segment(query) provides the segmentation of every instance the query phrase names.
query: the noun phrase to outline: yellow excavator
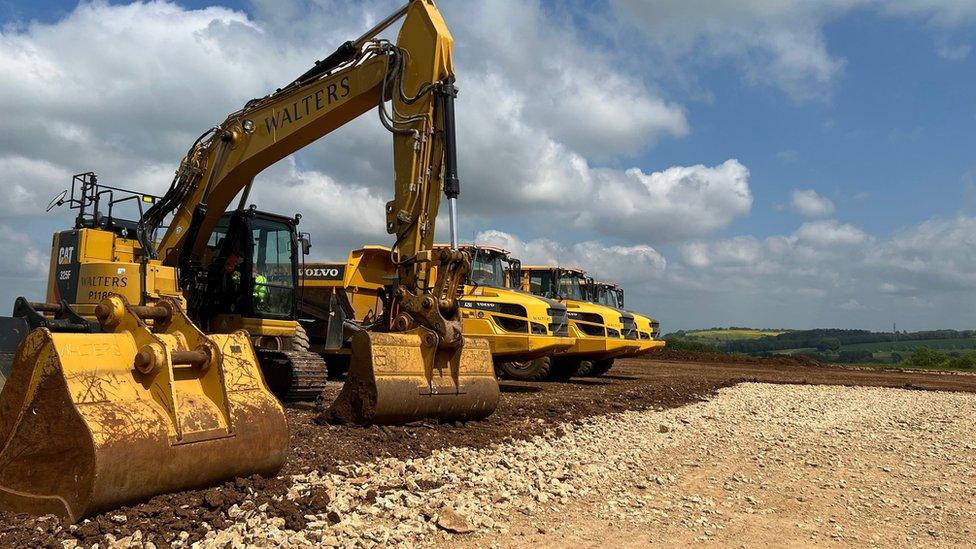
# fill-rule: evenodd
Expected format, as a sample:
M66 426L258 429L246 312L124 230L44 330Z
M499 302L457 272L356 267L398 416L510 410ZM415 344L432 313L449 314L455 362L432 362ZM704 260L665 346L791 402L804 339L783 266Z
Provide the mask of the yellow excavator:
M585 280L583 290L589 301L632 315L636 326L640 348L632 353L621 355L616 358L632 358L646 354L651 351L665 346L665 341L658 339L660 331L658 322L652 318L636 312L624 309L624 293L622 288L614 283L596 281L588 276ZM599 369L593 363L583 366L579 375L599 376L606 373L610 370L604 362Z
M13 358L0 367L5 381L0 397L0 510L57 514L72 520L165 492L200 487L238 476L275 473L283 465L289 442L284 412L263 379L248 328L262 325L248 320L234 296L265 302L287 302L285 265L293 265L295 233L272 231L264 241L275 253L257 251L262 234L223 215L239 195L238 217L242 217L254 177L263 169L376 106L382 123L394 136L395 195L386 210L387 231L396 236L399 283L391 296L391 320L352 336L352 371L334 407L340 420L361 423L397 423L420 419L467 420L488 416L498 404L498 389L487 341L463 338L456 289L470 268L470 258L460 249L434 250L431 242L442 189L448 197L453 228L458 185L455 149L453 39L432 0L413 0L357 40L348 42L290 84L265 97L253 100L193 143L166 195L157 198L83 181L86 190L68 202L80 210L75 229L54 235L50 273L55 299L35 305L19 297L13 317L0 320L0 358ZM140 206L139 221L117 220L113 210L130 201ZM375 37L405 16L396 44ZM67 190L51 206L64 202ZM155 238L168 219L163 237Z
M586 299L583 288L586 280L585 272L579 269L550 266L521 266L517 269L509 269L509 286L551 299L555 299L566 306L569 322L569 335L575 339L574 345L551 356L541 358L519 366L521 371L513 369L505 374L518 379L567 379L595 368L609 370L615 358L636 352L640 347L633 317L630 313L595 304Z
M472 271L464 278L459 299L464 336L485 338L489 343L497 372L503 372L513 362L528 362L571 347L574 342L568 335L568 320L566 307L559 302L506 287L506 268L518 268L508 251L495 247L466 244L460 247L472 257ZM370 325L382 316L389 299L389 289L396 279L395 259L391 255L391 249L381 246L366 246L351 252L346 263L306 263L301 281L302 299L299 305L313 349L329 355L330 371L341 373L345 355L349 354L348 335L359 325ZM447 250L451 247L441 244L434 249Z

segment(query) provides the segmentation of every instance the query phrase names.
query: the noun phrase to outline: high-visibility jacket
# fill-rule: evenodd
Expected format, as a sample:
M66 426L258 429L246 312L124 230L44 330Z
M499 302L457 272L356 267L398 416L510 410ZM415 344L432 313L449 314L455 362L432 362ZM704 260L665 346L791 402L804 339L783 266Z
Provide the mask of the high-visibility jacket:
M253 293L254 297L257 302L265 302L268 296L267 279L264 275L259 274L254 279L254 286Z

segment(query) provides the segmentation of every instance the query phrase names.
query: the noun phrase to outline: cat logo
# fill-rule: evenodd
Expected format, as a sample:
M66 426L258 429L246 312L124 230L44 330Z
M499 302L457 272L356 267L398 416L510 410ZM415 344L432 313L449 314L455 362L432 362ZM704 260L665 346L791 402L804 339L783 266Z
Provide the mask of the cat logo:
M67 265L72 263L73 259L74 250L74 246L68 246L59 248L58 255L58 265Z

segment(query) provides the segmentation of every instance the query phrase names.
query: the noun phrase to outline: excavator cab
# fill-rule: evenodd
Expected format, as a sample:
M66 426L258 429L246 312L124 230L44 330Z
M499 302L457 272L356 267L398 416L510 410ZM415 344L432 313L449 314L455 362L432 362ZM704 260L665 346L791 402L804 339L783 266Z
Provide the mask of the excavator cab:
M320 395L327 382L327 368L323 358L309 350L309 338L297 318L299 291L299 265L302 257L310 248L309 236L298 231L301 214L289 217L262 211L253 206L223 213L207 242L200 271L206 278L206 284L189 285L188 297L190 313L206 332L227 333L243 329L250 335L267 383L275 395L286 401L313 401Z

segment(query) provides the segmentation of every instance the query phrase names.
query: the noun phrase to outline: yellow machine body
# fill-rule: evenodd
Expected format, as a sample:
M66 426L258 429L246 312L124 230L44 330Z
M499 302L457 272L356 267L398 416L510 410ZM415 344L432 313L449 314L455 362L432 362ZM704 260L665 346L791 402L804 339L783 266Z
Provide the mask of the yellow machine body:
M587 283L586 293L592 302L620 310L629 314L633 317L637 338L640 344L639 349L629 354L621 355L621 358L629 358L643 355L651 351L665 346L665 341L658 339L659 335L658 323L650 317L636 312L623 310L623 290L615 283L596 281L589 279Z
M146 276L142 276L142 249L137 240L123 237L112 231L89 228L82 228L55 233L52 244L52 254L47 293L48 303L58 303L65 299L83 317L94 319L94 309L107 296L115 294L123 296L129 303L140 303L145 295L150 301L167 296L186 304L177 280L177 269L154 259L146 260ZM253 338L287 338L295 335L297 321L291 320L252 318L229 314L215 315L211 321L211 328L221 333L231 333L243 329Z
M466 336L485 338L489 342L494 360L509 361L525 361L548 355L570 348L576 342L568 334L568 327L558 328L546 302L531 295L502 288L468 285L463 286L463 294L460 300L464 332ZM565 319L561 324L566 325Z
M153 307L133 307L120 295L110 295L99 303L103 333L55 333L43 328L34 329L19 346L11 373L0 395L0 508L36 514L52 513L72 520L161 493L207 486L234 477L255 474L274 475L284 463L288 446L287 427L282 407L265 386L246 332L206 336L194 328L176 299L163 298ZM151 325L140 315L151 314Z
M125 238L111 231L89 228L62 231L54 233L47 291L47 301L51 303L68 302L83 316L93 318L96 305L110 295L116 294L124 297L131 303L141 303L144 293L154 298L169 297L182 301L183 297L177 281L177 271L174 267L164 266L159 260L147 260L143 277L142 248L136 240Z
M643 355L655 349L663 348L666 344L665 341L655 338L656 333L653 319L641 314L632 312L639 336L640 347L636 352L626 355L622 355L621 358L629 358Z
M465 332L464 343L458 354L436 349L432 331L419 327L406 332L358 331L351 338L351 347L325 348L314 343L316 329L313 321L308 328L313 337L313 349L328 355L351 355L350 373L329 413L332 419L341 423L404 423L424 417L472 420L485 417L493 412L499 398L489 343ZM353 311L351 320L361 325L371 323L385 313L380 295L394 281L396 270L389 248L382 246L366 246L350 252L346 263L305 263L300 281L302 316L327 322L335 295Z
M552 309L558 304L528 293L503 287L481 286L468 283L463 285L459 301L464 337L484 338L488 342L493 360L512 361L530 360L569 348L575 343L569 335L565 316L554 317ZM352 251L346 263L310 263L305 265L300 283L304 302L323 311L334 293L341 291L354 312L354 321L368 324L383 312L383 304L379 297L385 286L391 285L395 277L396 268L391 259L391 250L384 246L371 245ZM436 269L431 269L430 276L436 276ZM438 245L435 249L446 248Z
M554 356L590 360L598 360L609 359L639 351L640 345L637 341L623 338L624 326L619 312L611 308L589 302L582 299L562 299L558 300L567 307L569 330L569 336L574 339L574 344L567 349L557 352ZM533 285L532 278L533 273L551 273L559 268L552 266L521 266L522 290L536 294L541 292L540 288Z

